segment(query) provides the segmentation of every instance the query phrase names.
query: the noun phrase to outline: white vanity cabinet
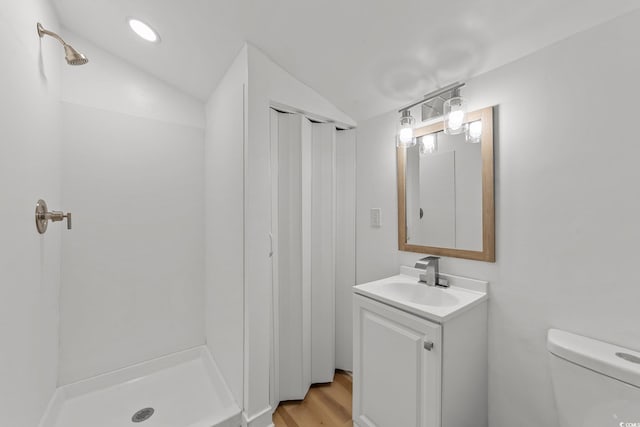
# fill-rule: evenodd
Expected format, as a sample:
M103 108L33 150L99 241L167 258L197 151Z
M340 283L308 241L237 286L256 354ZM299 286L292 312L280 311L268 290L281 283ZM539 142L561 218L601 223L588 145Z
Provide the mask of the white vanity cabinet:
M436 427L440 425L441 347L441 326L434 323L356 294L354 300L354 390L353 413L355 422L362 427L412 426Z
M381 290L386 289L384 281L356 286L353 295L354 319L353 421L358 427L484 427L488 426L487 413L487 314L486 293L453 289L441 291L452 296L459 302L457 306L442 307L431 314L412 303L396 303ZM408 276L396 276L390 280L392 288L400 280L408 281Z

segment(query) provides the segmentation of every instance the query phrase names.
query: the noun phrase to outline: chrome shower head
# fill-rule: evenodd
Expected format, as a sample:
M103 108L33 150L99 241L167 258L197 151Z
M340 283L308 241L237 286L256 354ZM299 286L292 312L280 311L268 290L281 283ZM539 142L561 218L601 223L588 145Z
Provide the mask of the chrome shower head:
M60 42L63 46L65 50L65 59L69 65L84 65L89 61L86 57L64 41L60 36L55 33L45 29L40 23L37 23L37 28L38 34L41 39L44 35L48 35L54 38Z
M76 50L71 46L67 44L64 45L65 53L65 59L69 65L83 65L87 63L88 59L82 54Z

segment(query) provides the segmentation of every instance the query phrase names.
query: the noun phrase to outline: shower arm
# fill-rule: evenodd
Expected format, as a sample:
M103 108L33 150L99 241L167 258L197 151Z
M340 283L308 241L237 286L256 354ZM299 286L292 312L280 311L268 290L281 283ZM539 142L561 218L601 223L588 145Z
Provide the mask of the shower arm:
M39 23L37 23L37 30L40 37L41 38L45 37L44 36L44 35L48 35L56 39L64 46L68 46L68 44L57 34L51 31L47 30Z
M79 52L66 42L57 34L44 28L41 23L37 22L37 30L38 34L41 39L46 35L50 36L55 39L59 41L62 45L64 49L65 53L65 59L69 65L83 65L87 63L88 59L83 54Z

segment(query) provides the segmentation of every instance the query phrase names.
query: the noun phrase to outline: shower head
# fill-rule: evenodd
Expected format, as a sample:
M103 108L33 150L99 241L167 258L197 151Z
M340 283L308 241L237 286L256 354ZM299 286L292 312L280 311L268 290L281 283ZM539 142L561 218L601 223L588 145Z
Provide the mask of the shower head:
M54 38L60 42L63 46L65 51L65 59L69 65L84 65L89 61L86 57L64 41L60 36L55 33L45 29L39 22L37 25L38 36L39 35L41 39L44 35L48 35Z
M64 45L65 52L65 56L66 60L69 65L83 65L89 61L86 57L71 46L67 44Z

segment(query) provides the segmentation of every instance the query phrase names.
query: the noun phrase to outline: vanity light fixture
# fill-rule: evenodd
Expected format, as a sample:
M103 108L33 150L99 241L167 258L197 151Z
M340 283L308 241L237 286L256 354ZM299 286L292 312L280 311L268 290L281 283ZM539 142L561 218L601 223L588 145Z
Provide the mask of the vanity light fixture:
M453 97L445 101L443 105L444 123L444 130L445 134L452 135L460 134L466 131L466 127L465 125L467 108L466 107L466 101L459 94L459 89L455 89L453 92Z
M430 120L434 118L442 116L444 121L444 132L451 135L463 133L467 131L466 120L466 101L460 95L460 88L466 84L457 82L437 90L424 95L423 99L412 103L399 109L398 112L401 113L400 124L396 138L396 147L410 147L416 144L413 128L416 120L411 116L410 109L422 104L422 121ZM428 140L423 148L429 152L437 151L437 141L431 144Z
M411 115L409 109L406 109L401 112L402 113L399 125L399 128L396 139L396 147L411 147L416 145L416 139L414 135L413 129L415 124L415 119Z
M147 41L154 43L160 42L160 38L157 32L144 22L140 20L133 18L128 19L128 23L130 27L138 36Z

